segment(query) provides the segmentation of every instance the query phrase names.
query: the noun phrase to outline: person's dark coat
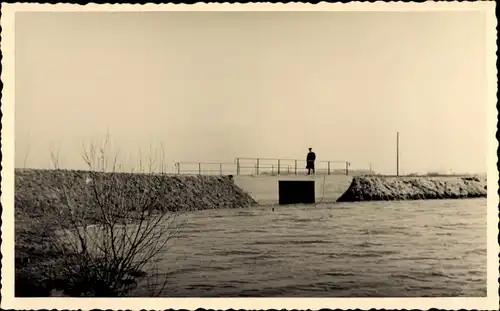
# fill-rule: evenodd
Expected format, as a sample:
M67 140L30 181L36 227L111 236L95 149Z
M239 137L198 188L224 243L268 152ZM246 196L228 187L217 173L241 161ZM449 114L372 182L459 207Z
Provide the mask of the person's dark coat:
M307 155L307 164L306 168L309 169L314 169L314 162L316 158L315 153L311 151Z

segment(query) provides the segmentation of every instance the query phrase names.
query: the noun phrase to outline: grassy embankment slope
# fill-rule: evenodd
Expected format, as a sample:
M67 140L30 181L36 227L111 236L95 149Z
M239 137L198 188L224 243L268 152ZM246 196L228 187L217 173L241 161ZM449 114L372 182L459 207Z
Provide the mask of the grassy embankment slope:
M56 231L70 225L55 214L58 209L53 207L64 208L60 193L63 186L71 189L71 195L76 205L84 207L92 195L88 182L90 174L84 171L50 170L15 170L15 255L16 277L16 295L48 296L52 290L61 285L57 275L58 269L65 262L53 248L52 242ZM255 205L255 201L229 178L221 176L176 176L116 173L112 180L119 180L132 195L141 195L146 184L150 195L159 197L163 211L182 211L224 208L237 208ZM97 211L90 210L85 212L88 219L88 223L92 223L92 218L97 216Z
M420 200L443 199L456 199L486 197L487 193L487 180L485 176L473 176L461 177L457 176L441 177L391 177L373 176L371 177L354 177L351 184L347 190L337 201L342 202L385 200Z

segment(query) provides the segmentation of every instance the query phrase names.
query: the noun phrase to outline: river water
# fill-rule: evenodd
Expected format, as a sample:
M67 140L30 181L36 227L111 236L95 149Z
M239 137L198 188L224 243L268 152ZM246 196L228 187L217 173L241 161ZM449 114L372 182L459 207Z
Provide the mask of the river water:
M318 204L314 206L278 206L247 209L199 211L186 216L182 232L158 263L161 274L166 273L169 279L162 296L179 297L298 297L401 297L486 296L486 199L444 200ZM140 286L134 295L148 295L145 286Z

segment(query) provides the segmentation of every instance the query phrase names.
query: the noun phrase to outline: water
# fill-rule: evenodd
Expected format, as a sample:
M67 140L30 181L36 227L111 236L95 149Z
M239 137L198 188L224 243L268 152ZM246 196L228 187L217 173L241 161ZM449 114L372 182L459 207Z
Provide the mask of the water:
M310 206L289 206L261 207L253 209L223 210L208 210L189 214L180 236L158 263L162 273L168 273L169 281L162 296L181 297L232 297L241 296L264 297L357 297L486 296L486 199L465 200L343 203ZM145 286L137 288L136 295L147 295Z

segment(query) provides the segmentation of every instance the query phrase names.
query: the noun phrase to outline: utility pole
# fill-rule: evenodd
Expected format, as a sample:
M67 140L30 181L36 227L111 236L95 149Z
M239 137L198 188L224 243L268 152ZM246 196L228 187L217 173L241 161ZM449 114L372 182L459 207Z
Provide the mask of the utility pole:
M396 166L397 171L396 171L398 178L399 176L399 132L397 132L397 151L396 164L397 168Z

